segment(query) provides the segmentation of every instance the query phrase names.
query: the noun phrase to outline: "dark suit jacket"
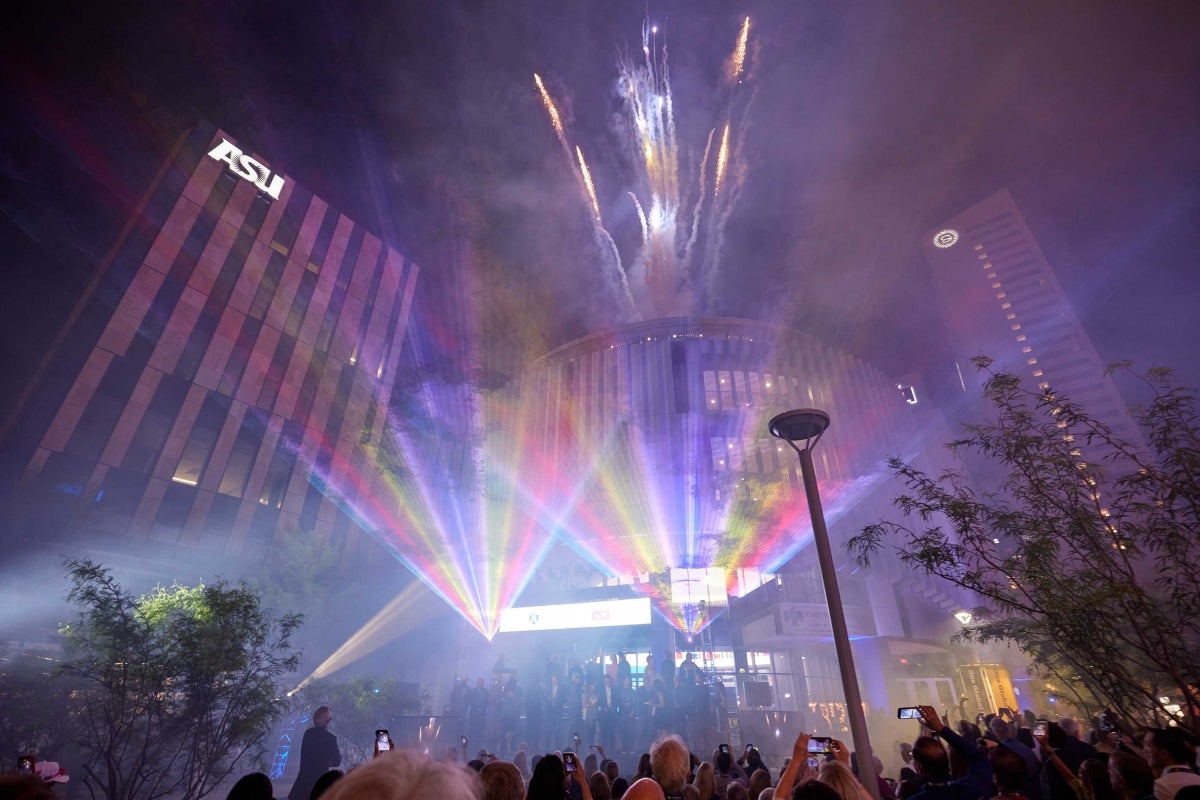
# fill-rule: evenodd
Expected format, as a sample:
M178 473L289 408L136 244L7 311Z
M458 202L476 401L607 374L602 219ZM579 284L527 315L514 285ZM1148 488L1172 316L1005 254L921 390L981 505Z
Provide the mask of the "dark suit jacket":
M325 728L312 727L306 730L302 740L299 772L288 796L289 800L309 800L314 785L319 777L326 772L339 766L341 762L341 756L336 737Z

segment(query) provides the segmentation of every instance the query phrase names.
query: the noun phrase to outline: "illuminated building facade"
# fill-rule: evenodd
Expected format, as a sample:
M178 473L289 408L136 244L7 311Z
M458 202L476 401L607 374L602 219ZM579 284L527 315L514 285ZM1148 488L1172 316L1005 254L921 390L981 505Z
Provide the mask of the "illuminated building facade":
M539 437L560 489L546 494L566 498L556 510L560 538L599 571L589 585L645 593L674 630L654 637L677 652L677 663L693 647L701 667L719 674L740 709L802 714L812 723L845 707L831 632L796 453L768 433L767 420L784 409L814 407L828 411L834 421L814 451L824 509L841 569L840 581L867 702L878 708L918 701L955 702L959 696L947 643L965 598L881 553L869 571L855 570L843 544L864 526L888 516L896 489L885 464L888 455L914 456L925 413L897 383L869 364L792 329L741 319L669 318L634 324L565 344L540 360L529 374ZM943 672L931 674L916 657L938 659ZM743 727L767 717L759 713L742 716ZM911 675L892 667L912 657Z
M5 429L5 455L23 465L21 487L33 507L55 509L74 529L248 555L261 552L288 531L307 531L343 542L348 551L368 544L351 519L329 500L309 475L356 468L371 456L363 445L380 439L418 272L417 267L370 232L212 127L199 126L179 144L88 289Z
M964 390L980 380L969 359L982 354L994 359L996 367L1018 374L1029 386L1052 387L1103 420L1111 421L1122 435L1135 444L1142 440L1113 381L1104 375L1104 365L1008 190L1002 189L923 235L922 246L938 291L939 302Z

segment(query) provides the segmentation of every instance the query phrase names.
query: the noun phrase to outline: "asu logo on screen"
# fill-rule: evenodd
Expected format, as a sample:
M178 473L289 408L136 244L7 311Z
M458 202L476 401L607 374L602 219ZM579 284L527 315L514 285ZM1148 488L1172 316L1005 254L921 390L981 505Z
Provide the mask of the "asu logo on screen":
M228 140L222 139L221 143L212 149L208 154L212 159L227 163L230 171L236 175L255 184L263 192L272 198L278 200L284 183L284 178L279 175L272 175L268 168L253 158L246 155Z

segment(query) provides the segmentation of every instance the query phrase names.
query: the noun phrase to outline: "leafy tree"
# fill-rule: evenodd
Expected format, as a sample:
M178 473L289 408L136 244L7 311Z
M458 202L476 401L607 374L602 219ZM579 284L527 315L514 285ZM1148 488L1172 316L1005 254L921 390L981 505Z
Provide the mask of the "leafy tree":
M1200 440L1195 391L1175 385L1168 370L1156 369L1141 375L1153 398L1133 413L1147 440L1146 446L1123 439L1114 428L1052 389L1032 392L1011 374L991 372L989 359L979 358L976 366L988 372L984 393L994 412L991 420L965 426L965 437L948 445L953 451L979 458L1000 475L993 490L978 491L960 470L931 476L895 458L890 465L908 489L894 501L905 519L870 525L848 543L863 565L882 548L893 548L903 562L976 592L984 604L966 638L1011 641L1032 659L1034 671L1063 684L1087 711L1108 707L1133 723L1161 723L1170 716L1168 697L1183 708L1180 724L1199 730L1200 688ZM1127 362L1111 369L1130 369Z
M80 746L84 749L83 781L91 793L114 800L148 800L168 796L194 800L210 793L234 768L241 759L261 752L263 737L282 708L276 679L295 668L299 657L291 650L291 638L301 621L298 616L273 617L262 610L258 596L246 587L219 582L210 586L159 588L139 598L124 591L104 568L88 560L65 562L72 586L67 598L79 609L77 622L64 627L69 657L62 671L78 680Z

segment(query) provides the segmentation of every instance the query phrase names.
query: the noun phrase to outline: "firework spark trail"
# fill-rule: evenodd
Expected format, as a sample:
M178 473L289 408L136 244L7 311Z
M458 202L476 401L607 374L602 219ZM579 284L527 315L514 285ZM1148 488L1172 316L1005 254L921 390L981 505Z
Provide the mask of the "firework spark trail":
M701 227L701 216L707 193L707 186L706 175L715 129L711 129L708 135L697 175L698 188L697 199L693 206L691 230L683 252L684 264L691 265L694 248L698 240Z
M721 257L727 223L736 207L745 178L746 166L742 151L748 114L748 107L739 126L739 133L731 138L731 149L728 158L725 178L726 190L719 203L715 202L704 248L704 262L699 270L704 277L703 287L706 300L706 311L714 311L720 272Z
M561 143L569 151L569 147L561 117L552 98L539 75L534 72L534 77L536 85L541 95L542 100L550 119L555 132Z
M557 138L571 162L573 172L582 192L590 207L595 237L607 264L607 275L611 288L625 307L625 316L632 320L639 318L626 271L622 263L620 253L611 235L604 226L593 179L580 147L576 146L574 157L557 107L539 75L534 73L535 82Z
M727 168L729 159L729 151L730 125L728 122L724 128L720 147L718 151L714 187L714 195L719 194Z
M744 21L732 56L731 79L736 81L742 78L743 74L750 27L750 17L747 16Z
M600 211L594 184L586 161L580 147L577 145L575 149L585 189L591 205L596 223L602 225Z

